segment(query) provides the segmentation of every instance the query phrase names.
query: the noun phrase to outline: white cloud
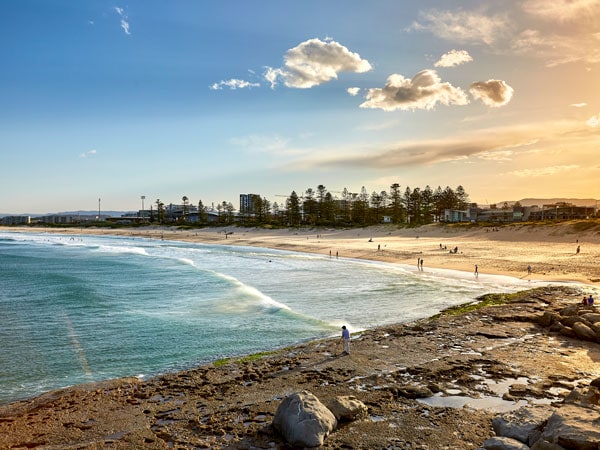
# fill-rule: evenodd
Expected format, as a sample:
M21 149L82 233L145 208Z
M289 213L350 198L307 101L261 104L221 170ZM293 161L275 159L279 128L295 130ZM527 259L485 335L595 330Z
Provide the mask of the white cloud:
M298 88L309 88L337 79L339 72L351 72L362 73L373 69L367 60L361 58L359 54L351 52L344 46L334 41L323 41L317 38L308 40L289 50L285 54L283 67L279 68L267 67L264 77L274 87L280 78L287 87Z
M322 149L314 150L287 164L286 168L292 170L336 167L340 169L347 167L353 167L380 169L404 169L416 166L426 166L455 161L463 161L474 163L479 161L504 163L526 157L538 160L537 153L543 150L545 155L553 145L560 143L560 148L556 150L562 155L565 147L579 148L594 146L590 141L591 131L576 121L553 121L513 126L485 128L468 132L460 132L435 139L421 140L407 140L383 143L361 144L350 150L347 145L339 149Z
M588 105L586 104L588 103L582 102L580 103L574 103L569 106L571 106L577 108L582 108Z
M465 63L473 61L473 59L467 51L463 50L453 50L441 56L439 60L433 65L436 67L453 67Z
M220 90L227 87L232 90L248 88L255 87L260 87L260 83L254 83L239 79L230 79L228 80L223 80L219 82L215 83L209 87L212 90Z
M495 107L505 106L511 99L514 91L513 88L501 80L497 80L489 79L491 80L476 82L472 83L469 91L474 98L482 101L486 106Z
M559 65L581 61L588 64L593 64L600 63L600 33L566 34L562 35L556 34L543 34L537 30L528 29L520 33L516 39L512 42L512 49L519 54L536 57L545 61L547 67L554 67Z
M553 175L564 172L576 170L581 167L578 165L560 165L556 166L551 166L532 169L527 169L517 170L507 173L510 175L527 178L544 176Z
M551 21L568 22L580 19L589 19L600 14L600 1L596 0L527 0L522 5L523 9L528 13L543 19Z
M94 149L92 149L88 151L80 154L80 158L85 158L89 156L92 156L97 154L97 151Z
M467 105L469 101L464 91L446 82L442 82L436 71L427 69L415 75L412 79L408 79L399 74L393 74L389 76L384 87L369 89L365 101L359 107L381 109L387 111L424 109L429 110L434 108L437 103L448 105Z
M593 128L600 126L600 113L597 115L593 116L589 119L586 122L587 125Z
M121 17L120 24L121 27L125 33L125 34L130 35L130 26L128 20L128 18L123 8L116 6L115 5L114 9L119 16Z
M355 96L359 94L360 90L360 88L356 87L351 87L347 89L348 94L352 96Z
M410 29L428 31L441 38L450 41L465 43L477 43L481 42L490 45L508 33L510 26L507 18L503 16L488 16L472 12L458 11L446 11L430 10L420 13L420 22L414 22Z

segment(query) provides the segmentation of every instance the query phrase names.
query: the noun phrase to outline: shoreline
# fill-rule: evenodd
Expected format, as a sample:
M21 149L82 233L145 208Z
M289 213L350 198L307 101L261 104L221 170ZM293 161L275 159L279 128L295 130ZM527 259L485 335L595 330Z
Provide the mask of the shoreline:
M417 261L422 259L424 268L456 270L474 274L476 265L478 274L502 275L535 281L573 282L600 287L600 225L581 231L568 222L551 225L506 225L502 227L456 227L437 224L405 229L390 225L371 226L366 228L338 229L315 228L309 229L275 229L228 227L216 227L184 230L173 227L159 226L114 229L102 228L6 227L8 231L27 232L38 232L80 235L110 235L171 240L204 244L237 245L294 251L334 257L343 257L417 266ZM528 274L528 265L533 270ZM458 253L451 253L456 248Z

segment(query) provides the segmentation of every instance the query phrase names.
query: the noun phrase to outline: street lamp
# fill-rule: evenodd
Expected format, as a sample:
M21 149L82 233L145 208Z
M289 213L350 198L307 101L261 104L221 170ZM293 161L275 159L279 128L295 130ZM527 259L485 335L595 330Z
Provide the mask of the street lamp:
M142 222L144 218L144 201L146 197L144 196L146 195L143 195L139 198L141 198L142 205L141 216Z
M98 201L98 221L102 220L101 219L101 198L99 198Z

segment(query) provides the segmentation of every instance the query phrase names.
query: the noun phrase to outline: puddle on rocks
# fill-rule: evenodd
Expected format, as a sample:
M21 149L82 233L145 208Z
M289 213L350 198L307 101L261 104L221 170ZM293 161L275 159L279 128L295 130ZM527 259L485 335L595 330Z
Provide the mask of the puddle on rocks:
M509 391L510 387L516 384L528 385L530 381L527 377L519 377L517 378L509 378L498 380L483 378L481 384L475 387L479 390L486 390L491 392L496 395L483 395L476 398L463 395L458 395L460 390L451 388L427 398L418 399L418 402L435 407L441 407L460 408L465 407L502 413L515 410L521 407L533 404L539 405L548 404L560 400L560 394L563 393L558 391L552 394L557 398L550 399L546 398L540 399L531 397L527 397L514 401L506 400L501 397Z
M516 402L504 400L502 398L487 396L476 398L452 395L448 396L439 393L431 397L420 399L417 401L434 407L447 407L456 408L469 407L475 409L483 409L498 412L505 412L515 410L523 406L529 405L527 400L520 400Z

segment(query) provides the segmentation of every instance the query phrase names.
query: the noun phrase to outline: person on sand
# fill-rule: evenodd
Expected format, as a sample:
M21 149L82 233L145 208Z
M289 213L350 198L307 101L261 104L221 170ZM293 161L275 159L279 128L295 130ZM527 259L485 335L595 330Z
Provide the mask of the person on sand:
M587 306L588 304L588 299L584 294L583 298L582 303L583 306Z
M576 254L579 254L580 252L580 246L578 245L576 250Z
M342 327L342 334L341 338L344 344L344 353L348 355L350 354L350 335L349 331L345 325L343 326Z
M594 302L594 299L592 295L590 293L588 300L587 298L587 302L588 306L593 306Z

